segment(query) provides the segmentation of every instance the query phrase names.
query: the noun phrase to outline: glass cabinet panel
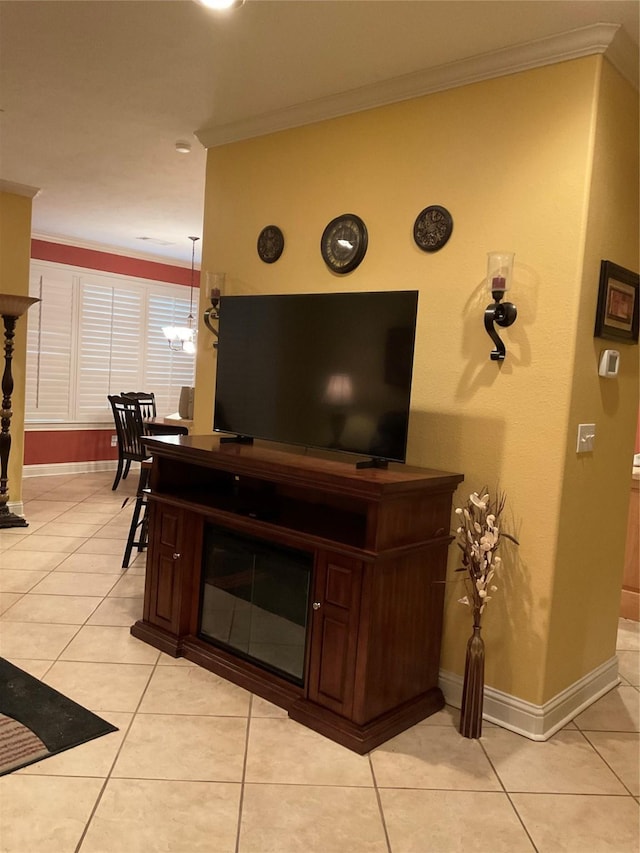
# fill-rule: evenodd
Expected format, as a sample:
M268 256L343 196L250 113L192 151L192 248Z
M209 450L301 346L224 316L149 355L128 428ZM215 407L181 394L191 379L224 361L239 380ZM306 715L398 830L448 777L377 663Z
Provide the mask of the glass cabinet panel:
M226 647L298 684L303 684L308 609L313 559L312 553L292 549L233 533L213 525L206 525L204 538L200 627L200 636L214 644Z

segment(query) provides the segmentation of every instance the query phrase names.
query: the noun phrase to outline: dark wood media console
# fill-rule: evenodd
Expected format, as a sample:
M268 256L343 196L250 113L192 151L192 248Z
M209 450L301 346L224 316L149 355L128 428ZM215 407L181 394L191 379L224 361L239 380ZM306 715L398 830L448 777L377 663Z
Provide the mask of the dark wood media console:
M149 536L143 618L131 627L132 635L175 657L182 656L283 707L293 719L362 754L434 712L445 704L438 683L445 573L450 535L452 495L463 475L391 464L388 469L356 469L353 463L254 445L222 444L213 436L170 436L145 440L153 454L149 508ZM312 555L312 566L302 678L296 683L252 659L202 636L201 620L205 532L211 524L235 536Z

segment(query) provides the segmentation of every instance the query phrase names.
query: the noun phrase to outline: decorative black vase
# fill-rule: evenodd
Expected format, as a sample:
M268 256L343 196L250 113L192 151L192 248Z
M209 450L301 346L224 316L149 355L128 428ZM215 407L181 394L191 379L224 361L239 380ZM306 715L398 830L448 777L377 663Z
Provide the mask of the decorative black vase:
M460 734L468 738L479 738L482 733L482 725L484 682L484 642L481 636L481 628L479 624L474 624L472 635L467 644L463 691L459 730Z

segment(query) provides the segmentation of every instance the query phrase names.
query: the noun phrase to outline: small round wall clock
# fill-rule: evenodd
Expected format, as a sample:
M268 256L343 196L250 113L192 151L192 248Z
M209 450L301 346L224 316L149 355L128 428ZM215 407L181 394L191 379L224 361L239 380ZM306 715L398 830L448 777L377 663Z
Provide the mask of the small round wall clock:
M428 252L434 252L442 248L450 238L453 226L453 221L451 215L447 209L438 205L432 205L422 210L415 220L413 232L415 241L419 248Z
M258 254L261 260L266 263L273 263L277 261L283 252L284 246L284 237L280 228L274 225L269 225L262 229L258 237L257 244L257 248Z
M328 268L333 272L340 275L348 273L355 269L362 261L366 253L368 240L367 229L362 219L356 215L348 213L340 215L332 220L325 228L321 240L321 254Z

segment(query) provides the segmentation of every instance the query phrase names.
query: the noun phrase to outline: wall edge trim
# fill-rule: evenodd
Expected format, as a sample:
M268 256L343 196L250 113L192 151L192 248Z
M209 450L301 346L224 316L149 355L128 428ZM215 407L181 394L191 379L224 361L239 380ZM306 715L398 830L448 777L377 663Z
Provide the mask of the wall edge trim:
M61 463L45 463L25 465L23 469L23 478L26 479L31 477L91 473L96 472L115 471L117 467L117 460L106 460L102 461L67 462Z
M483 717L487 721L536 741L545 741L572 720L580 713L620 683L616 655L602 664L542 705L536 705L485 685ZM444 670L440 670L439 685L443 692L447 703L458 708L462 705L463 677Z

